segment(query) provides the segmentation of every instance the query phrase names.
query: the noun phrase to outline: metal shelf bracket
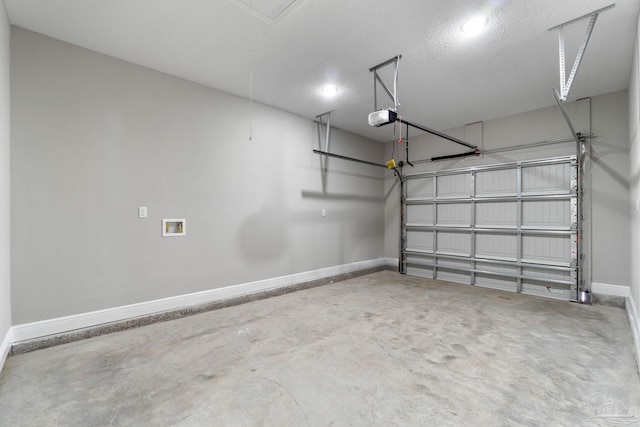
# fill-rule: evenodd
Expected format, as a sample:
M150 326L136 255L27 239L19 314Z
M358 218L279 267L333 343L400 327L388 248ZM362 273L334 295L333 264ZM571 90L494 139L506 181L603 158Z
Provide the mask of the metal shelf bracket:
M615 3L610 5L550 28L549 31L558 30L559 61L560 87L559 96L561 101L566 101L570 90L582 60L594 27L599 14L615 7ZM564 29L566 26L587 18L589 18L589 22L586 29L581 46L580 46L568 78L566 78L565 61L565 46Z
M330 133L331 127L331 113L335 110L333 110L317 115L316 118L318 121L320 126L319 135L322 141L322 127L325 131L324 139L325 143L323 148L321 145L322 151L328 152L329 150ZM326 123L325 125L323 118L326 117Z
M397 111L399 105L397 90L398 68L400 59L402 59L402 55L398 55L373 67L371 67L369 71L373 73L374 79L374 111L378 111L377 100L377 89L379 85L394 103L393 111ZM377 71L390 65L394 65L393 80L393 91L391 91L383 81Z

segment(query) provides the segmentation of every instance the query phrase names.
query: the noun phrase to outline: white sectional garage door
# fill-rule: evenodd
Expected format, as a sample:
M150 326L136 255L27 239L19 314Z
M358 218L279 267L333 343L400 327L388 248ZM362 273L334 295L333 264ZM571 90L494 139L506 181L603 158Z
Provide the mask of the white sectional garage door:
M406 175L403 187L403 221L401 233L401 271L407 274L569 300L576 299L579 274L578 234L578 198L579 190L578 167L575 156L558 158Z

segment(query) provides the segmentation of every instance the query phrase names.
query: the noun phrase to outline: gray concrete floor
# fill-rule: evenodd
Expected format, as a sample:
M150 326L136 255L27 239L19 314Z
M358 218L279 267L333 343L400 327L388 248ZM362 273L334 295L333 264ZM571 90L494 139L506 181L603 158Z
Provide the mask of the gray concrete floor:
M286 295L9 357L0 376L0 426L92 426L111 425L134 426L238 426L419 425L424 426L469 425L529 425L552 426L608 425L610 412L596 413L597 408L604 407L627 416L616 420L637 421L640 416L640 387L626 313L623 309L599 305L587 306L428 280L386 271Z

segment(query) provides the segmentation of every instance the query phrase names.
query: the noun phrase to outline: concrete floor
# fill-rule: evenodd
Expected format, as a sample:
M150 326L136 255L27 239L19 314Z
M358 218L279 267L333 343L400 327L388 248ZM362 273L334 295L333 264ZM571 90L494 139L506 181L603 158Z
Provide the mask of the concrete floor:
M272 298L9 357L0 376L0 426L97 426L108 425L249 426L410 425L433 426L460 425L529 425L551 426L606 425L612 421L637 421L640 416L640 381L636 368L625 310L601 305L586 306L399 275L386 271ZM600 406L625 416L612 419L609 412L596 413Z

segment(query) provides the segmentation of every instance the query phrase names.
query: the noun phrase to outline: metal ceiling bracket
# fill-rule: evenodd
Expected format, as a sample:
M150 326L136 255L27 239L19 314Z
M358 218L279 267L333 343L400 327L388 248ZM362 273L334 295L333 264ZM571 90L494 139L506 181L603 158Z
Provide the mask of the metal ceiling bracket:
M313 150L313 153L317 154L325 158L335 158L373 166L381 167L386 169L389 166L369 161L337 154L329 152L330 133L331 127L330 123L331 117L331 113L335 110L332 110L316 116L319 127L320 150ZM324 163L322 168L323 174L323 192L326 192L326 163ZM322 147L322 127L325 127L324 140L324 147ZM395 172L398 173L397 168L394 167ZM326 116L326 123L325 125L324 118ZM402 167L402 161L400 165Z
M319 148L325 152L329 151L331 124L331 113L334 111L332 110L316 116L318 127ZM324 194L326 194L327 190L328 176L328 157L321 157L321 164L322 188ZM326 125L322 118L326 117ZM323 128L324 130L324 136L323 133ZM324 147L323 144L323 139L324 141Z
M398 101L397 90L398 65L402 56L397 54L397 56L372 67L368 70L374 74L374 112L378 112L377 97L377 89L378 83L391 99L394 103L393 113L397 113L397 107L400 105ZM460 157L475 154L477 155L481 152L477 146L425 126L412 123L408 121L396 114L392 115L396 118L382 121L378 120L382 125L390 123L394 121L399 123L401 129L404 124L406 128L407 141L405 147L405 152L407 164L414 166L409 160L408 140L409 126L439 137L464 146L474 151L453 155L453 157ZM378 74L378 70L391 65L394 65L394 71L393 92L390 91ZM369 124L379 126L375 121L373 123L371 116L375 113L369 115Z
M324 127L325 129L325 143L322 151L328 152L329 150L330 134L331 126L330 122L331 118L331 114L334 110L329 111L316 116L316 119L318 119L321 128ZM323 117L327 116L326 123L325 125Z
M377 98L378 83L385 92L394 103L393 111L397 111L399 105L397 90L398 67L400 59L402 59L402 55L398 55L371 68L368 70L374 74L374 111L378 111ZM394 65L393 91L390 90L379 75L377 71L390 65Z
M559 97L561 101L566 101L573 82L583 57L596 21L599 14L615 7L615 3L607 6L571 20L548 29L549 31L558 30L559 50L559 60L560 88ZM564 28L566 26L589 17L589 22L581 45L579 49L574 62L568 79L566 79L565 58L565 49Z

